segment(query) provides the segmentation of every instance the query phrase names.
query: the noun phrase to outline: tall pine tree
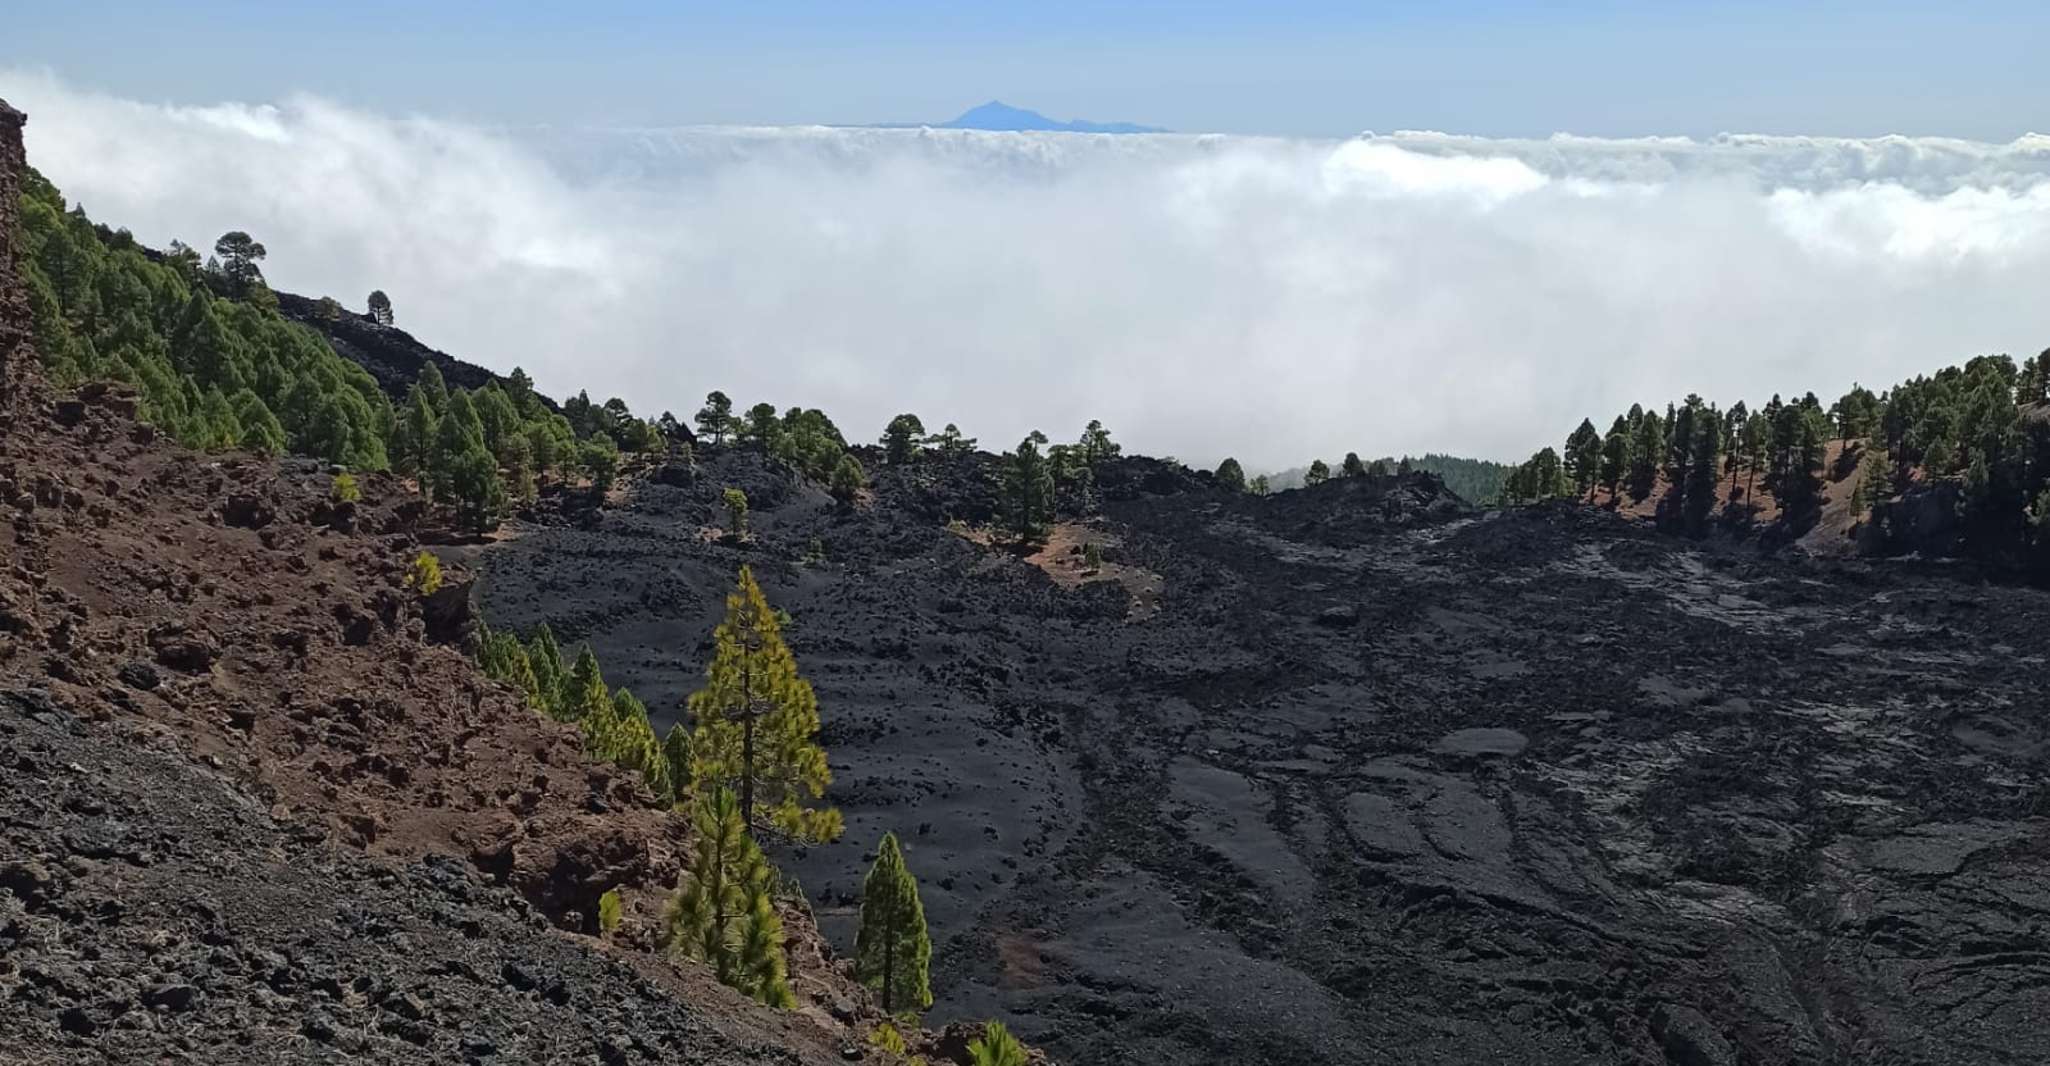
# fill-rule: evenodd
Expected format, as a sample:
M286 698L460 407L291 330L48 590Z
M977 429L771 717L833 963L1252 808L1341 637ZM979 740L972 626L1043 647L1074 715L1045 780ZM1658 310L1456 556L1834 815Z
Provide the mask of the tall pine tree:
M788 1009L796 1003L787 981L780 920L774 909L772 895L774 872L747 833L739 802L730 791L719 789L700 797L694 815L695 845L690 863L663 913L663 938L669 953L709 964L720 981L772 1006Z
M824 842L838 838L842 825L837 809L805 806L821 797L832 776L817 737L820 726L816 697L809 683L799 676L794 658L781 636L779 623L748 566L739 571L737 588L727 598L725 619L715 632L715 654L707 670L707 685L688 699L696 727L691 740L694 787L700 790L732 789L737 795L747 830L771 829L804 841Z
M929 975L931 944L916 881L908 871L895 833L885 833L874 862L863 883L860 926L855 951L858 980L879 991L885 1014L929 1008L932 1002Z

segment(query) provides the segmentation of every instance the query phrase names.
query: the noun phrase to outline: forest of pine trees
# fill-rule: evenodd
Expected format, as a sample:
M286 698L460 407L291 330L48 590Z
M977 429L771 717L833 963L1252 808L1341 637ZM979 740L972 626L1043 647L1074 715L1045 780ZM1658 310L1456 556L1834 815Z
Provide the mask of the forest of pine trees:
M244 232L225 233L205 264L194 249L176 243L162 255L140 247L128 233L92 223L81 208L68 209L56 188L32 172L23 195L24 264L39 352L50 380L63 387L94 379L124 382L139 391L142 417L182 443L201 449L243 448L263 454L299 453L359 471L385 470L417 478L424 495L455 510L464 527L487 529L509 505L532 501L540 477L590 477L601 490L611 482L622 452L657 451L669 438L657 423L634 418L618 398L597 406L581 393L554 414L519 369L476 390L449 389L434 363L427 363L403 402L394 407L366 370L340 355L314 330L282 318L259 265L267 250ZM387 298L378 319L390 322Z
M50 379L60 386L101 378L131 384L139 391L143 417L182 443L201 448L241 447L269 455L292 450L360 470L384 469L394 412L371 375L338 355L314 331L283 319L257 265L265 250L245 234L228 233L216 247L228 260L203 266L196 251L179 244L162 256L140 247L128 233L94 224L79 207L68 210L56 187L31 170L22 196L23 265L39 351Z
M1826 477L1855 477L1852 500L1857 521L1872 523L1882 544L1891 533L1895 501L1911 493L1935 491L1948 503L1963 551L1985 558L2020 562L2050 574L2050 350L2018 364L2006 355L1979 357L1876 393L1858 384L1827 407L1811 391L1790 402L1777 395L1755 411L1738 401L1725 411L1693 394L1660 413L1634 405L1599 434L1587 419L1566 440L1564 456L1547 447L1515 469L1504 491L1507 503L1571 495L1645 499L1664 483L1655 511L1660 526L1698 536L1716 521L1746 523L1765 518L1796 530L1812 525L1822 509ZM1840 469L1827 471L1832 441L1840 444ZM1773 509L1755 502L1761 487L1772 494Z

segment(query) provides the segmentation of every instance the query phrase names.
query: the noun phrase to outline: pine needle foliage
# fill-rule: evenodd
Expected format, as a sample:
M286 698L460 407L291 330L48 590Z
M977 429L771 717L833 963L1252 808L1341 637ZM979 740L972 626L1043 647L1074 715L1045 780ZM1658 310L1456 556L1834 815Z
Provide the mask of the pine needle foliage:
M809 683L799 676L794 658L781 635L779 622L748 567L740 568L736 590L727 597L726 617L715 633L715 648L705 687L688 698L695 725L691 741L693 784L698 791L731 790L737 795L749 834L766 829L806 842L828 842L839 837L843 823L837 809L806 806L823 795L831 777L824 751L816 739L820 726L816 697Z
M968 1046L972 1066L1025 1066L1027 1061L1024 1047L1001 1022L992 1021L986 1024L984 1035Z
M428 552L420 551L409 565L404 580L404 586L424 597L433 595L442 585L443 577L438 558Z
M694 813L695 845L690 863L663 913L663 939L671 957L694 959L711 967L720 981L766 1004L787 1009L796 1004L788 984L780 921L771 894L775 874L748 835L737 798L724 788L700 798Z
M885 1014L930 1008L933 999L929 979L931 943L916 882L907 868L895 833L886 833L863 884L861 919L855 951L857 978L879 992Z

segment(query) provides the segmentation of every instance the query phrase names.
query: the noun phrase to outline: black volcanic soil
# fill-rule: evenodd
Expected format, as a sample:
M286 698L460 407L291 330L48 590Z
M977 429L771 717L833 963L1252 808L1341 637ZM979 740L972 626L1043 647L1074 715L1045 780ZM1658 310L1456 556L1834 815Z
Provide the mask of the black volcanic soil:
M1104 516L1062 536L1107 542L1108 581L1089 581L1073 566L1036 567L944 527L988 514L987 473L974 462L880 475L873 498L849 511L750 453L710 456L694 484L636 484L623 505L483 549L482 603L493 624L554 623L567 640L589 637L612 679L670 718L702 671L720 598L743 562L794 617L791 641L819 693L847 838L780 860L804 881L830 934L846 946L865 858L884 829L903 836L935 930L937 1020L1002 1015L1066 1063L1742 1063L2033 1063L2050 1059L2049 595L1970 583L1941 566L1828 562L1664 539L1625 517L1568 505L1477 515L1425 478L1344 480L1264 499L1216 494L1200 479L1130 459L1106 474ZM756 540L732 547L705 535L724 484L749 491ZM1132 588L1157 588L1154 609L1133 610Z

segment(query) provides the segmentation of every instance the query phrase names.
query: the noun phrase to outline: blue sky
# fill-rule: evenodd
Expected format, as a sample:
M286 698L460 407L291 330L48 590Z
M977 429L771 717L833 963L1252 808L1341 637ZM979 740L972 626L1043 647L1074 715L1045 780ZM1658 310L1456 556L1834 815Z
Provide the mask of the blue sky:
M2002 0L1974 3L1545 3L1084 3L487 3L306 5L195 0L181 3L34 3L10 14L0 66L46 67L72 83L146 101L274 100L302 90L365 108L502 123L633 124L940 121L990 97L1064 117L1137 121L1181 130L1341 136L1367 129L1429 128L1497 136L1766 133L1945 135L2004 141L2031 130L2050 131L2050 83L2040 59L2050 45L2050 4Z

